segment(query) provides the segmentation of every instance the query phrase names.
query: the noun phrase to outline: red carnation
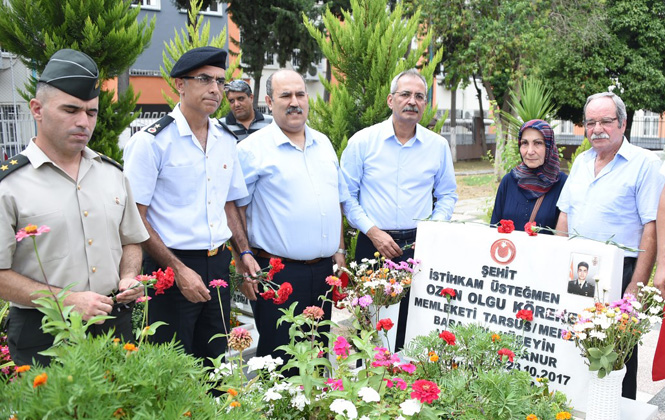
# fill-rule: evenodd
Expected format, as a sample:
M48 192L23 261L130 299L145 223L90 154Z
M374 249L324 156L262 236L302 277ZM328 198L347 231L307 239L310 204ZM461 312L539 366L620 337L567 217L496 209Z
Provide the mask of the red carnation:
M500 224L497 229L499 233L510 233L515 230L514 225L514 224L512 220L500 220L499 224Z
M503 362L503 356L508 356L509 361L512 363L514 360L514 358L515 354L510 350L506 348L501 348L503 349L498 350L498 354Z
M265 300L270 300L274 298L275 296L275 292L273 289L269 289L259 295Z
M526 233L530 236L536 236L538 231L538 229L536 225L536 222L529 222L525 224L524 229Z
M269 273L268 271L267 278L268 280L272 280L274 275L279 272L284 268L284 264L282 262L280 258L270 258L269 264L270 268Z
M452 332L446 331L442 331L439 335L439 337L445 341L448 345L454 346L456 341L456 337L455 336Z
M346 293L341 293L339 288L335 285L332 290L332 298L333 302L338 309L342 309L344 305L340 306L339 302L346 298L349 295Z
M157 280L154 286L155 290L155 295L165 294L164 293L165 290L173 286L174 280L174 273L171 267L167 267L164 272L160 267L159 271L153 272L153 275Z
M383 330L385 331L389 331L394 325L391 319L390 318L386 318L378 321L376 328L379 331Z
M450 288L445 288L441 290L440 295L446 298L454 298L456 295L456 293L454 289Z
M277 292L276 293L277 297L273 298L273 302L276 304L282 304L286 302L293 291L292 285L287 282L283 282L280 286Z
M416 380L412 385L413 392L410 393L411 398L417 399L422 403L426 403L431 404L435 400L439 398L440 390L437 385L433 382L425 380Z
M533 321L533 312L530 310L522 309L517 312L516 317L517 319L521 319L525 321Z

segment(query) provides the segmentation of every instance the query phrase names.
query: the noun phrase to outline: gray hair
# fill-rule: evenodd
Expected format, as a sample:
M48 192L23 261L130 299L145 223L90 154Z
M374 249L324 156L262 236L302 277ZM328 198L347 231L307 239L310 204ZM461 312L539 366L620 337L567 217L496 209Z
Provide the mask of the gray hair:
M598 99L604 97L608 97L612 99L615 105L616 111L616 115L618 122L619 129L623 126L624 121L626 121L627 117L626 107L622 99L618 96L612 92L601 92L592 95L587 98L584 108L584 118L586 121L586 110L589 103L593 100Z
M36 86L35 93L35 98L40 100L41 102L45 102L54 92L59 91L59 89L47 83L43 82L38 82Z
M268 78L266 82L266 93L272 100L273 98L273 91L272 82L273 76L281 72L286 72L290 71L299 75L301 78L305 87L305 91L307 91L307 88L305 79L302 74L299 73L293 70L287 69L280 69L275 72L271 74Z
M414 68L403 71L394 77L391 83L391 88L390 90L391 94L396 93L398 81L401 77L406 76L417 77L422 81L425 86L425 91L427 91L428 87L426 79Z

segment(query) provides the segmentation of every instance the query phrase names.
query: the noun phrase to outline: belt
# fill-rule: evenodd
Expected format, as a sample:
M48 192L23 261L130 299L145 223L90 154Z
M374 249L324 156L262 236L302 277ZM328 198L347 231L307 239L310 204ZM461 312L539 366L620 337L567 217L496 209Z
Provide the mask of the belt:
M169 249L175 254L191 257L203 256L210 257L217 255L221 247L218 247L211 250L187 250Z
M400 239L402 240L415 239L417 229L415 228L411 229L403 230L385 230L383 231L387 233L394 239Z
M254 249L253 252L257 257L264 258L277 258L281 259L283 263L289 262L290 263L298 263L308 265L312 265L317 263L323 260L323 257L316 258L309 260L297 260L278 256L271 254L264 250L260 249Z

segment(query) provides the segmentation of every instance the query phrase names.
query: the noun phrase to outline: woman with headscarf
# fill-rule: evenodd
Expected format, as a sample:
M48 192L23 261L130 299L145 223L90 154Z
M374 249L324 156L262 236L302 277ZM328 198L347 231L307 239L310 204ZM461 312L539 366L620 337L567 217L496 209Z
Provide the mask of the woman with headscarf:
M513 221L515 229L523 231L526 223L535 221L537 226L555 228L559 213L556 204L567 177L560 169L559 157L551 126L545 121L538 119L534 119L523 124L519 131L518 144L522 162L503 178L499 186L490 223L495 224L504 219Z

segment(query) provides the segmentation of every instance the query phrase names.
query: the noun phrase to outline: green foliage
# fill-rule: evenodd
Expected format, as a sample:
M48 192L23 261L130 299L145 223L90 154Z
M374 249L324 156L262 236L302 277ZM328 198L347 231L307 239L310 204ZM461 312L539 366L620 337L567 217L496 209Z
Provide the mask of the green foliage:
M591 145L588 139L585 137L582 143L577 147L575 151L572 155L569 163L568 164L568 170L572 169L572 166L576 158L583 152L590 149Z
M343 23L328 9L323 17L326 32L317 28L313 20L305 20L305 26L328 60L337 83L332 83L320 77L325 89L331 93L331 102L325 102L320 96L310 101L309 123L314 128L326 134L340 155L349 137L361 129L385 120L391 113L386 101L393 77L405 70L416 67L430 44L432 34L425 36L416 48L411 48L411 43L418 30L420 14L417 10L411 18L405 18L401 3L397 4L392 12L387 13L385 2L378 0L351 0L351 10L342 10ZM440 50L419 70L431 87L436 64L441 60L442 51ZM428 107L421 121L425 126L434 117L435 109Z
M41 73L52 54L63 48L73 48L84 52L93 58L99 68L101 81L116 77L131 65L149 44L155 22L148 23L147 19L137 20L140 9L129 6L130 2L122 0L64 0L60 1L48 0L10 0L0 4L0 44L2 48L18 55L28 68ZM113 91L101 95L97 126L89 145L93 149L108 155L117 160L121 160L121 154L117 146L118 135L127 127L134 117L127 114L135 109L138 98L134 93L122 95L116 102L112 102ZM34 96L35 83L34 79L20 93L27 100Z
M188 410L194 418L211 419L216 418L218 407L213 398L208 395L202 367L198 361L173 344L160 345L144 344L136 351L125 350L122 343L114 342L109 335L83 341L61 353L57 361L46 368L35 366L15 381L0 383L0 393L3 397L0 403L0 417L7 418L13 413L19 418L88 418L92 419L133 418L181 419ZM45 384L33 389L33 381L37 375L45 373L49 376Z
M163 66L160 67L160 73L171 89L171 92L177 96L179 95L173 80L169 75L175 63L184 53L194 48L206 46L211 46L219 48L225 48L227 33L226 26L221 33L211 38L210 29L210 20L203 24L201 19L195 19L201 9L203 0L191 0L191 8L188 12L189 16L188 24L186 29L181 30L180 34L175 30L174 37L169 43L165 43L165 50L163 53ZM211 115L211 118L219 118L224 116L229 112L230 107L224 94L219 108L215 113ZM229 65L225 72L229 81L238 68L241 58L242 53L239 53L233 62L229 61ZM162 95L171 108L175 107L176 103L166 92L162 91Z
M665 97L662 93L665 89L665 3L660 0L609 0L598 2L591 0L578 0L574 2L559 2L551 23L554 30L551 41L554 46L549 53L543 55L542 72L541 77L549 82L553 89L555 100L559 108L559 117L580 123L582 119L582 109L588 96L615 87L614 92L621 96L626 105L630 118L634 110L644 109L659 113L665 111Z

